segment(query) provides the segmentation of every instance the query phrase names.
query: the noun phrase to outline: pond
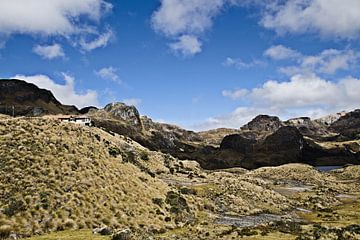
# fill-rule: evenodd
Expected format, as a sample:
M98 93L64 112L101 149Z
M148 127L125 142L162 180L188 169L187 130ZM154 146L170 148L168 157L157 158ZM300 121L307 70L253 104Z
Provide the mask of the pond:
M316 166L315 168L320 171L323 172L325 172L333 170L342 168L344 166Z

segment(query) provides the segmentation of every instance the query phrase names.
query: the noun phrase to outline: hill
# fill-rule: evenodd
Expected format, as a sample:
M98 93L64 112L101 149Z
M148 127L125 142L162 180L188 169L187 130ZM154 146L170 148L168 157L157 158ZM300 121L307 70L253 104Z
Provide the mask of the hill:
M46 114L77 114L78 110L75 106L71 106L63 105L56 99L50 91L43 89L38 88L36 85L20 80L14 79L0 79L0 113L3 114L18 116L38 116Z

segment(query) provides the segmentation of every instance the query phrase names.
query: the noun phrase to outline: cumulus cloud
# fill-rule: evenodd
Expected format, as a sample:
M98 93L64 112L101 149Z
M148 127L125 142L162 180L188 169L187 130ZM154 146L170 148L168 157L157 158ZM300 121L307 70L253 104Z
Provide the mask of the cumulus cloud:
M287 81L282 82L273 80L266 81L262 86L251 89L238 89L234 91L223 91L223 96L232 98L234 100L246 97L250 101L249 105L236 108L233 112L221 116L209 118L205 122L191 127L194 129L200 130L223 127L239 128L257 115L262 114L277 115L284 119L302 116L308 116L315 118L344 110L352 110L359 107L360 99L360 79L351 77L340 79L334 82L320 77L314 74L306 75L299 74L292 77Z
M277 60L281 60L288 59L297 58L301 57L301 54L298 52L290 48L288 48L282 45L277 45L271 47L264 52L264 55L273 59Z
M290 0L286 1L277 1L267 7L267 10L261 22L264 27L274 30L281 34L289 32L290 33L302 33L311 32L320 34L323 37L335 37L345 39L353 39L360 36L360 10L360 1L356 0L345 0L341 1L337 0Z
M33 48L33 52L45 59L49 59L49 60L57 58L64 58L65 56L65 54L61 45L59 44L54 44L52 45L37 45Z
M184 36L179 37L178 41L169 45L172 50L176 53L179 53L184 56L192 56L196 54L201 52L201 48L202 44L198 39L197 37L186 35L182 35Z
M316 55L304 55L297 51L287 47L280 45L270 47L263 54L275 60L292 60L296 61L296 65L285 66L280 68L280 72L282 72L288 75L293 75L301 73L310 73L315 72L320 73L333 74L340 70L348 70L357 64L357 63L360 58L360 53L356 51L349 49L343 50L331 49L327 49Z
M10 1L0 1L0 34L4 36L9 36L13 34L24 34L45 36L48 37L59 36L72 42L77 41L86 37L96 36L100 37L92 42L87 42L83 40L75 45L80 45L86 52L106 45L107 40L109 33L107 32L100 34L98 28L101 17L111 9L112 5L103 0L84 0L80 1L64 0L41 1L37 0L12 0Z
M180 49L178 50L184 49L184 53L189 54L195 54L201 51L201 42L198 37L212 26L214 18L220 13L224 6L229 1L225 0L161 0L161 6L153 13L151 21L153 29L157 32L162 34L172 39L177 39L178 43L175 43L175 48ZM183 42L187 40L191 42L192 47L188 48ZM174 48L174 44L170 44L170 48Z
M109 67L105 67L95 72L96 75L104 79L107 79L113 81L117 83L122 83L122 82L118 74L117 73L117 69L111 66Z
M21 34L39 34L51 36L52 35L62 35L64 36L86 30L79 23L79 17L85 16L94 21L98 21L103 13L111 8L111 5L102 0L84 0L80 1L62 0L43 1L35 0L13 0L9 1L0 1L0 32L6 34L20 33Z
M17 75L11 78L24 80L27 82L32 83L36 85L40 88L46 89L51 91L58 100L63 104L70 105L74 105L80 108L87 106L98 106L99 104L97 94L97 92L93 90L87 90L81 94L75 90L75 81L74 77L64 73L62 73L63 78L66 84L58 84L52 79L45 75L34 75L30 76L22 75Z
M127 99L123 99L122 102L126 104L126 105L138 107L141 104L142 100L138 98L129 98Z

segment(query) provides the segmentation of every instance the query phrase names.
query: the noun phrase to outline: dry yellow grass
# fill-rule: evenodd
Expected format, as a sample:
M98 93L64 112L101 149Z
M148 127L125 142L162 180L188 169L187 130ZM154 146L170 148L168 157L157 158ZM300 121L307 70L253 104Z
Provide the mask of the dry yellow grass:
M158 215L156 211L162 211L166 216L166 210L152 202L153 198L164 198L169 189L165 183L152 177L147 173L128 161L127 157L138 158L137 154L129 156L129 152L133 151L137 152L136 146L127 143L119 137L113 142L114 137L95 128L86 128L49 119L37 118L11 118L0 116L0 225L13 232L25 235L40 234L45 232L72 229L92 228L96 226L107 225L115 227L150 228L158 229L164 226L164 216ZM113 147L119 149L119 155L115 157L110 155L108 149Z

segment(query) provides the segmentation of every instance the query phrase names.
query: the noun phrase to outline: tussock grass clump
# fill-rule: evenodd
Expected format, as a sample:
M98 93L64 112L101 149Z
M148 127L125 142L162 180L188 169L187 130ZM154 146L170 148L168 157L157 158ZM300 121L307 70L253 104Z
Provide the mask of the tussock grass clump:
M156 216L156 211L162 207L153 202L153 198L164 198L169 189L166 184L152 177L131 162L122 161L122 153L127 151L123 149L128 144L119 137L116 138L96 128L86 128L45 118L16 118L0 117L0 234L6 234L14 232L25 236L53 231L72 229L89 228L105 225L115 228L124 227L138 228L143 225L154 228L161 228L164 222ZM137 148L133 147L136 153Z

